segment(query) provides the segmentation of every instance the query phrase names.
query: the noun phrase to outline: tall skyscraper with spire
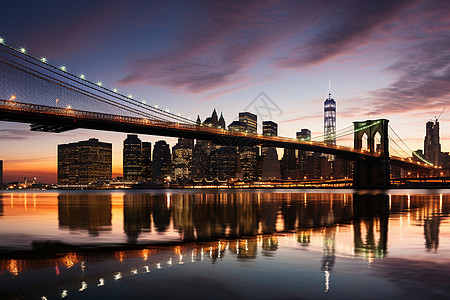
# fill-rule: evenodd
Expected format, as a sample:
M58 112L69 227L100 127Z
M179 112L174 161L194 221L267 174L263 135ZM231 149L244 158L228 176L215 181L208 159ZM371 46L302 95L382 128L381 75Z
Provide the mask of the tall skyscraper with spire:
M331 97L331 80L329 80L329 91L328 98L325 100L324 105L324 142L328 144L336 145L336 104L335 100Z

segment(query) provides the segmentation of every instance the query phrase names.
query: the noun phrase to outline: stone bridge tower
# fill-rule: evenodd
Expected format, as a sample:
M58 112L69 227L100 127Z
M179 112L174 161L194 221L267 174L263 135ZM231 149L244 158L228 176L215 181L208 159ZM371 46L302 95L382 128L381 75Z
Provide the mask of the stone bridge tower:
M356 188L388 188L390 183L390 166L389 147L388 124L388 119L380 119L376 120L370 120L359 122L354 122L354 148L361 151L363 144L363 140L367 139L367 150L373 153L379 153L379 156L372 158L365 158L355 161L355 166L353 180L353 186Z

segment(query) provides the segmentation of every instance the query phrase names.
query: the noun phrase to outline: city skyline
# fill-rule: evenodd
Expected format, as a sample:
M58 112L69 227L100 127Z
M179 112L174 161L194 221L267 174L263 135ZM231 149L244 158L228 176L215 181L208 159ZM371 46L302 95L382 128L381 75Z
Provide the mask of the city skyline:
M143 7L133 4L126 8L117 2L99 3L106 12L103 18L95 18L96 14L77 9L67 13L67 8L43 3L32 12L41 12L42 19L24 17L23 22L12 22L13 14L2 19L0 36L9 44L25 47L31 55L47 57L50 63L57 66L66 64L69 71L76 74L83 73L92 81L100 81L112 88L116 86L125 93L195 119L198 114L204 119L215 107L230 122L237 119L237 111L244 111L261 91L266 93L281 111L268 118L279 124L279 135L292 137L303 128L311 129L313 137L323 134L323 102L326 97L328 77L331 73L333 97L337 100L337 129L346 127L356 120L385 117L414 150L423 148L426 122L440 112L445 105L445 99L449 92L446 48L449 44L448 21L443 2L435 1L356 3L348 1L343 6L321 1L307 7L295 7L293 3L273 4L240 4L210 3L200 7L194 3L184 2L183 7L169 4L158 4L159 19L150 24L143 16L154 6ZM59 134L29 132L29 125L23 124L0 122L0 157L4 162L4 181L13 181L26 177L37 177L49 182L56 181L56 145L95 137L113 144L113 177L121 174L122 150L120 146L127 134L82 130ZM442 151L449 151L449 117L444 113L440 120ZM56 29L44 17L50 15L67 26ZM167 140L172 147L177 140L163 137L144 136L146 141ZM192 29L214 22L203 36ZM298 21L294 17L307 11L311 14L306 20ZM133 17L133 23L123 24L122 10L126 11L126 17ZM176 24L169 23L170 16L182 16ZM270 10L271 21L264 22L263 13ZM242 38L242 47L233 47L236 38ZM279 16L288 10L290 19L280 20ZM198 18L195 12L203 11L205 16ZM148 74L139 63L152 69ZM271 24L282 28L268 30ZM317 51L321 45L330 51ZM177 53L178 48L186 49L185 53ZM64 9L66 15L62 18L59 13ZM212 51L219 57L207 56ZM246 37L250 33L255 34L253 39ZM336 17L330 20L326 17L331 14ZM181 33L186 33L186 38L180 38ZM300 35L305 38L294 42ZM60 39L71 35L73 39ZM11 11L19 8L11 5ZM288 52L298 55L282 55ZM209 17L217 17L213 22ZM355 24L363 25L355 29ZM298 33L291 28L299 28Z

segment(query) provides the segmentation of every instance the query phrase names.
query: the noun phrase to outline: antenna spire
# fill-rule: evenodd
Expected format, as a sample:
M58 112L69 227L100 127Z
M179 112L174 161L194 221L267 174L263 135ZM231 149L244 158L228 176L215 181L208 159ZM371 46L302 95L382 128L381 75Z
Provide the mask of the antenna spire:
M331 96L331 77L329 74L329 99Z

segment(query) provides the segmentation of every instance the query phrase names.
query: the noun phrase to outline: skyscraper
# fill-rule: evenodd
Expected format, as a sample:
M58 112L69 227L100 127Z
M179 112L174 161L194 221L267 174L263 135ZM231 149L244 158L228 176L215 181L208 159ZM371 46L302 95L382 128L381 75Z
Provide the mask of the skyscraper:
M261 169L261 180L276 179L281 179L280 163L278 157L277 151L275 147L262 147L261 152L262 150L262 160L263 158ZM277 132L278 126L275 122L271 121L263 121L263 135L270 136L277 136Z
M434 164L435 165L441 165L441 149L439 133L439 124L438 120L426 122L426 135L424 141L424 151L425 159Z
M143 176L143 180L151 180L152 176L152 168L151 149L151 142L142 142L142 160Z
M272 136L277 136L278 128L278 124L272 121L263 121L263 135Z
M191 162L192 158L193 144L193 140L191 139L179 138L178 142L172 149L173 173L173 177L176 179L185 179L189 178L190 174L189 166Z
M255 134L257 133L257 115L254 114L249 112L240 112L239 115L239 121L246 125L245 131Z
M82 141L74 143L64 144L58 145L58 185L88 185L103 181L111 180L112 176L112 144L100 142L96 139L92 138L87 141Z
M172 163L170 149L169 144L162 140L156 142L154 147L153 154L153 180L162 181L169 178L172 174Z
M331 84L330 82L329 89L329 93L328 98L325 100L324 105L324 136L325 134L324 142L328 144L336 145L336 104L335 100L331 97Z
M123 148L123 174L124 180L129 181L138 181L142 180L143 173L143 169L142 148L142 143L138 136L134 134L129 134L124 141Z

